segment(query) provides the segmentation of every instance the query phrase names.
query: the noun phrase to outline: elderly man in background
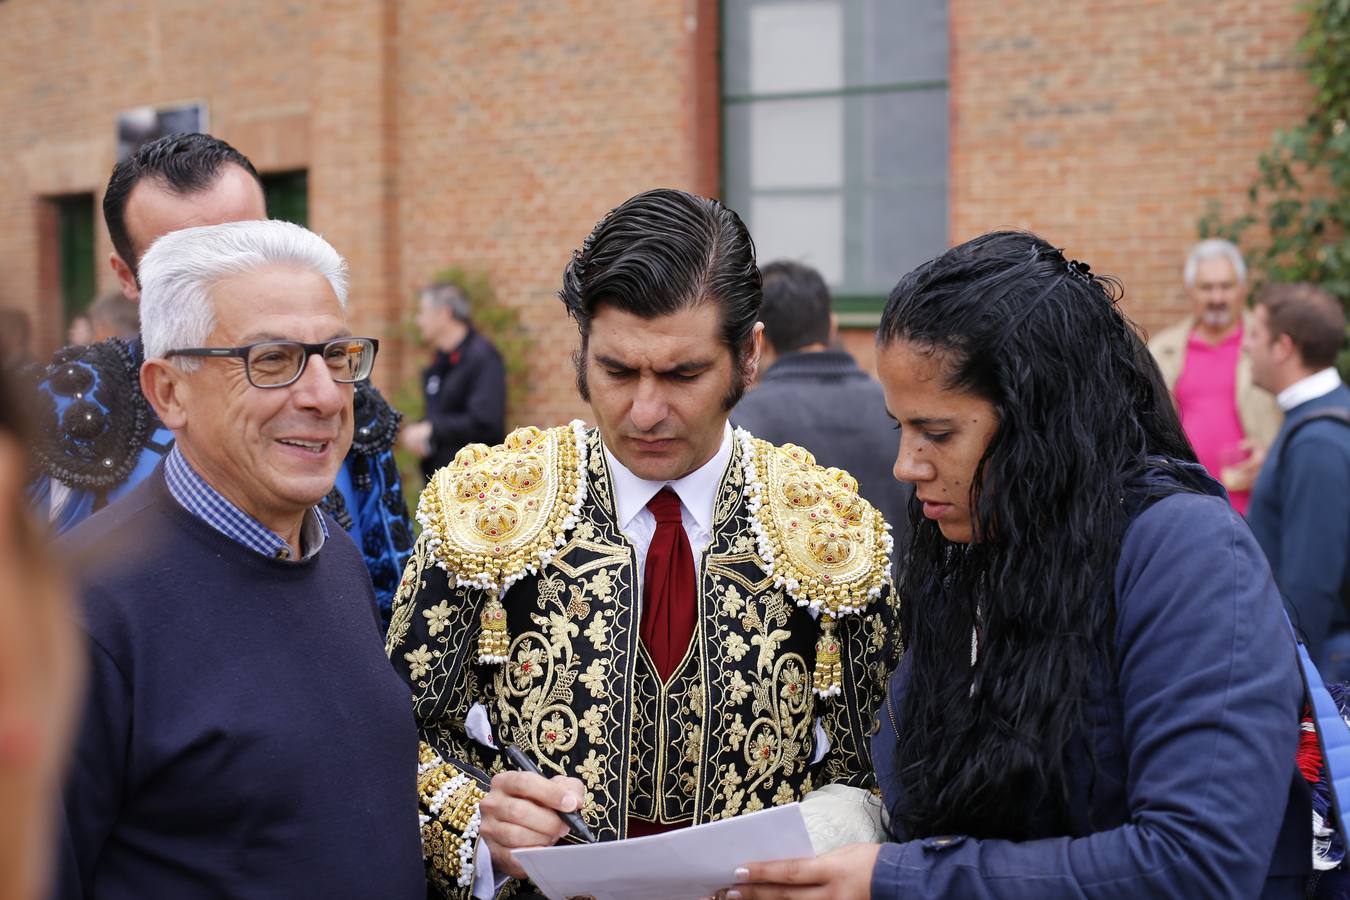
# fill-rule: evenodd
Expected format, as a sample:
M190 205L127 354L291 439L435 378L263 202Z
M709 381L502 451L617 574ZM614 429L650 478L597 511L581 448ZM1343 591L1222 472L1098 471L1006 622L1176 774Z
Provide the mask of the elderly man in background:
M422 372L424 420L403 426L400 442L419 458L424 479L430 479L435 471L449 464L462 447L472 443L497 444L505 437L506 381L504 363L494 344L472 327L470 303L463 290L453 283L435 283L421 292L417 322L422 338L435 349L431 364Z
M415 807L417 738L406 687L383 656L372 584L353 541L317 505L331 489L353 436L353 385L369 376L378 343L347 328L345 263L327 242L300 227L282 222L239 222L179 230L157 241L141 264L143 363L140 388L176 441L162 463L134 489L63 538L60 553L77 558L90 656L89 698L66 791L60 897L251 897L420 898L426 896Z
M1226 487L1235 509L1245 514L1254 480L1282 418L1272 396L1253 384L1250 361L1243 348L1243 335L1251 326L1250 314L1243 312L1247 289L1246 265L1236 245L1223 239L1207 239L1193 246L1182 270L1187 293L1193 305L1193 314L1154 336L1149 345L1177 405L1184 428L1201 464Z

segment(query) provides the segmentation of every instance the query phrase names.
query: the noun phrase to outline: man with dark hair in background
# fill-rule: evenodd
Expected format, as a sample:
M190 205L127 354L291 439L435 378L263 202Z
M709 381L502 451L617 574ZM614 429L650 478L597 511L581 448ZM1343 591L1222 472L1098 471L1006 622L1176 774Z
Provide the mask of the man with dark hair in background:
M756 373L761 343L761 290L752 241L739 216L716 201L673 190L653 190L629 199L599 223L565 269L560 297L579 328L576 381L598 427L519 428L498 448L470 445L432 479L418 505L423 529L391 621L387 649L397 669L410 681L423 741L424 842L435 881L446 892L500 888L487 875L522 877L514 849L555 843L564 831L556 812L578 810L602 841L656 833L802 799L813 836L827 846L864 838L838 824L857 821L873 784L867 738L889 660L886 633L893 616L888 533L849 475L820 467L801 449L784 450L728 425L729 414ZM498 747L519 743L548 777L503 769Z
M138 374L143 358L141 341L115 338L87 346L62 348L54 357L41 386L41 435L34 454L43 475L31 490L39 511L61 534L125 493L154 471L173 444L173 434L161 424L139 389ZM138 262L156 239L184 227L268 218L261 181L251 162L227 143L204 133L174 134L149 143L114 167L103 200L104 217L114 248L108 259L124 295L131 300L139 298ZM323 504L361 548L385 616L412 544L411 528L392 451L401 417L367 381L355 389L355 436L335 486Z
M762 267L764 301L760 319L764 324L765 352L761 363L766 367L756 387L749 391L732 413L732 421L774 444L794 443L813 453L818 464L844 469L857 479L860 493L881 512L893 529L899 564L909 531L908 502L915 488L909 484L895 481L890 472L895 458L895 425L887 413L881 385L859 367L851 355L834 347L838 322L831 308L831 297L822 276L811 267L792 261L775 261Z
M1346 318L1340 303L1329 292L1309 284L1272 284L1261 290L1246 339L1254 384L1274 394L1285 418L1253 488L1248 517L1250 527L1265 553L1294 622L1304 634L1313 659L1328 680L1350 680L1350 510L1350 395L1334 364L1345 339Z
M470 303L461 288L452 283L437 283L421 291L417 321L422 337L435 348L432 362L422 373L425 415L421 421L404 426L400 442L420 459L423 477L429 480L436 470L450 463L461 448L469 443L498 444L505 434L506 381L504 363L494 344L472 327Z

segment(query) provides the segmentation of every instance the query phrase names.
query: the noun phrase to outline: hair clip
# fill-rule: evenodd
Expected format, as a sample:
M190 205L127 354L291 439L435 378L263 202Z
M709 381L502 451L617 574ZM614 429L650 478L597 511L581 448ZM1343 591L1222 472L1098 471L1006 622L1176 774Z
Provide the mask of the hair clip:
M1092 284L1094 277L1091 272L1089 264L1075 260L1069 260L1066 264L1069 274L1082 281L1086 284Z

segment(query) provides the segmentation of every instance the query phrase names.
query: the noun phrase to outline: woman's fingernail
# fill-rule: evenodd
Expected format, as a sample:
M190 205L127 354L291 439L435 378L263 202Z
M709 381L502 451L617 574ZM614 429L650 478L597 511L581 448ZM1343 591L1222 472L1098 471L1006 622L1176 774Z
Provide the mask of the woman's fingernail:
M750 874L748 868L744 867L737 867L734 872L735 879L739 882L743 882L748 880Z
M563 812L571 812L576 810L579 802L577 797L573 794L568 793L564 797L562 802Z
M729 889L726 895L727 900L742 900L742 896L740 892L734 889Z

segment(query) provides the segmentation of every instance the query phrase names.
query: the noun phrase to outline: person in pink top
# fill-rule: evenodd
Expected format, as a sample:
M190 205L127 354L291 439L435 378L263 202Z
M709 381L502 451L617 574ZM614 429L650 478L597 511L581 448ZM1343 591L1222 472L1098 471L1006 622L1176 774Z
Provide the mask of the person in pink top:
M1187 294L1193 305L1193 313L1152 338L1149 345L1175 401L1186 433L1201 463L1226 486L1235 509L1245 514L1251 488L1269 446L1281 423L1281 414L1273 396L1252 383L1250 362L1243 348L1243 333L1249 327L1244 301L1247 295L1247 270L1239 249L1228 240L1210 239L1196 244L1189 252L1182 272Z

